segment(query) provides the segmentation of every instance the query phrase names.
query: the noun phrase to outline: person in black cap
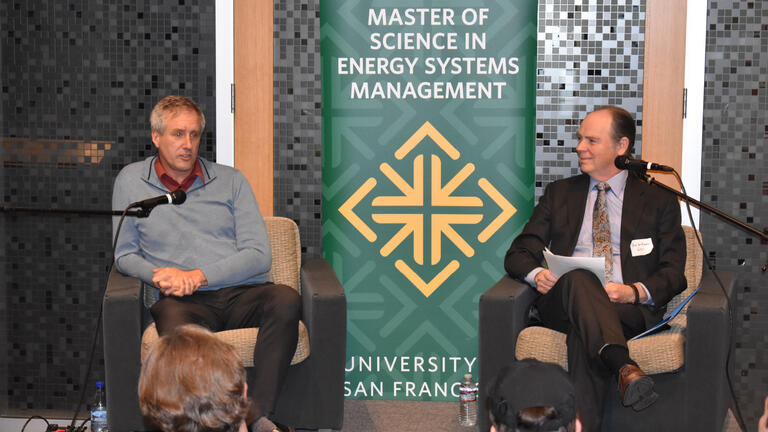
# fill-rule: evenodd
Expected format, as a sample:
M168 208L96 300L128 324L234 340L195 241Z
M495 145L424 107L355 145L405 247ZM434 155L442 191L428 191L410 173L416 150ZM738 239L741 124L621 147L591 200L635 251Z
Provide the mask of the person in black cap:
M492 432L581 432L582 426L577 413L574 387L568 375L560 366L531 359L526 359L509 364L502 368L489 387L487 402Z

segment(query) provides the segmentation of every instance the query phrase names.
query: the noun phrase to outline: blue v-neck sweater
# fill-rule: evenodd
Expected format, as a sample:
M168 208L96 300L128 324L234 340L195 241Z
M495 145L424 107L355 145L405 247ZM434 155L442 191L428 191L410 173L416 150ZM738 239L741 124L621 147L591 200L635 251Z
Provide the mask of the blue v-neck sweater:
M120 232L115 253L115 262L118 270L152 285L152 269L159 267L176 267L184 270L201 269L209 283L200 290L213 290L228 286L266 282L271 264L271 252L265 226L249 183L242 173L233 168L200 159L205 180L198 177L187 192L186 201L180 205L160 205L153 209L147 218L126 217ZM155 155L143 161L133 163L123 168L116 178L113 191L113 209L124 209L131 203L164 194L169 192L159 179L154 169ZM113 236L117 228L118 217L113 217Z

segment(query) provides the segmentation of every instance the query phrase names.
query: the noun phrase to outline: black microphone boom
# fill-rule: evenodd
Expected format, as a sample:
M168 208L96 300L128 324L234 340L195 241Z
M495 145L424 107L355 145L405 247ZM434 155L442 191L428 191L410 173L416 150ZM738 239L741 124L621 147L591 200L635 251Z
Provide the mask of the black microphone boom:
M186 193L180 189L174 191L164 195L132 203L128 208L140 208L148 213L150 211L156 206L164 204L171 204L178 205L184 203L186 199Z
M167 204L173 204L178 205L184 203L186 199L186 194L183 190L179 189L170 193L130 204L125 210L103 210L81 209L60 209L4 206L0 206L0 213L6 212L15 212L19 211L24 212L49 213L71 214L104 215L119 216L123 215L128 216L132 216L141 218L148 217L152 209L158 205ZM138 208L138 210L130 210L130 209Z
M644 172L647 170L655 171L672 172L675 170L668 166L663 165L632 158L626 155L620 155L622 156L617 156L614 163L616 167L622 170L627 170Z

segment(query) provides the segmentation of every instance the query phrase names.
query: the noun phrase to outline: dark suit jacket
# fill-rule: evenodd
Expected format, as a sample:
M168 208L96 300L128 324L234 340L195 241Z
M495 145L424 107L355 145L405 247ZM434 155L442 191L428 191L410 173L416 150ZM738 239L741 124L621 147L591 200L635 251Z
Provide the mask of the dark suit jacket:
M684 270L686 255L685 237L681 226L680 208L674 195L657 187L648 184L631 173L628 177L623 200L620 242L622 273L625 285L640 281L647 287L655 305L641 307L648 326L658 322L663 316L668 302L687 287ZM589 175L582 174L549 184L521 234L514 240L505 257L505 270L514 278L523 279L531 270L542 265L544 247L548 246L554 254L570 256L574 251L583 219L589 185ZM633 257L630 250L631 240L652 238L653 250L647 255Z

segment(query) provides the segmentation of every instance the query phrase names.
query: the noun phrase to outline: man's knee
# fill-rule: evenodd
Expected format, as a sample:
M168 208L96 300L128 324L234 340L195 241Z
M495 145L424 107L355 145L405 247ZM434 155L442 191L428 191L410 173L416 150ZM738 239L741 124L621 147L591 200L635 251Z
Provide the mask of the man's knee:
M590 271L585 269L575 269L568 272L561 277L571 281L571 282L581 284L595 284L600 285L600 282L596 275Z
M150 312L156 324L157 331L161 336L181 325L193 323L205 325L194 318L193 314L185 304L171 297L164 297L154 303L150 308Z
M291 322L298 322L301 315L301 298L297 291L290 287L285 285L273 285L271 288L269 305L268 306L269 313L274 318L286 323Z
M606 295L602 284L595 274L590 271L583 269L575 269L562 275L553 289L561 290L566 293L569 298L572 295L580 296L585 295Z

